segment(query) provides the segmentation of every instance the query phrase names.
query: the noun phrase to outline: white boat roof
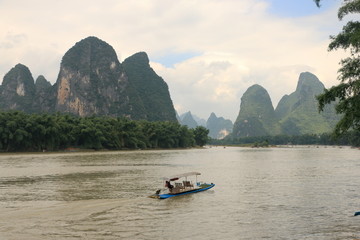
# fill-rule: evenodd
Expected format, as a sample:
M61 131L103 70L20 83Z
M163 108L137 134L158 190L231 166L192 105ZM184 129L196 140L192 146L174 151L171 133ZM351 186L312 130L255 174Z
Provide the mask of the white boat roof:
M185 173L176 175L169 177L162 177L164 178L162 179L167 181L171 179L178 178L186 177L190 176L201 175L201 173L197 172L187 172L189 173Z

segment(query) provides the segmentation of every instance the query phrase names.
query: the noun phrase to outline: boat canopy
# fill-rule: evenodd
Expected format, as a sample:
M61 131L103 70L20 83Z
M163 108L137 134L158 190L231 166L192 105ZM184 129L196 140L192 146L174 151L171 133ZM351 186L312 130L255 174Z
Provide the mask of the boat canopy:
M201 173L197 172L187 172L189 173L185 173L176 175L169 177L163 177L164 182L165 181L178 180L178 179L183 177L194 176L201 175Z

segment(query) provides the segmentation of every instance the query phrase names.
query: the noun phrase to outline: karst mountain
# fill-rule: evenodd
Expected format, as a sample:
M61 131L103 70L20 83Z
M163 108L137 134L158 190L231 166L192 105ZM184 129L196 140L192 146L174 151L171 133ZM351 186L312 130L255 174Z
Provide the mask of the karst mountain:
M139 52L128 58L122 63L119 62L117 55L112 46L97 37L87 37L77 43L65 53L61 61L58 77L53 86L43 76L39 76L35 82L29 69L24 65L18 64L6 74L0 88L0 110L19 110L30 113L53 112L69 113L81 116L101 115L121 117L126 117L136 120L142 119L152 121L177 121L174 108L166 82L150 67L148 57L145 52Z

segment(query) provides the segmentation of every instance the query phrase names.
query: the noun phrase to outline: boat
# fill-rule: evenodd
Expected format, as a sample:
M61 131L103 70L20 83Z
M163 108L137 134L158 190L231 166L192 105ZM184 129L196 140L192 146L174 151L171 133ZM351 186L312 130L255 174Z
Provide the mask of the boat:
M170 177L166 177L162 178L165 188L157 190L156 193L148 197L160 199L166 199L172 197L189 194L195 193L207 190L212 188L216 185L213 183L205 183L196 181L198 176L202 174L198 172L190 172L186 173L180 174ZM195 182L192 181L195 176Z

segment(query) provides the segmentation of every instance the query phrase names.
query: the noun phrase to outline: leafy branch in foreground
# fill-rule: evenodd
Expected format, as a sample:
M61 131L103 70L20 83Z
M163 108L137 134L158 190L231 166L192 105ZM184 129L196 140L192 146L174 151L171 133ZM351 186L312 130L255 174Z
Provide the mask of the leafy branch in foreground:
M352 129L359 131L360 129L360 22L356 21L349 21L338 35L330 37L331 41L328 50L331 51L339 49L350 50L350 57L343 59L340 63L341 67L338 71L338 77L340 84L324 90L324 93L317 97L319 104L319 111L323 111L326 104L328 104L334 101L338 101L336 107L336 111L338 114L342 114L342 118L337 124L334 131L335 136L339 136ZM360 13L360 0L344 0L343 6L338 9L338 17L341 21L346 15ZM314 0L319 7L321 0Z

